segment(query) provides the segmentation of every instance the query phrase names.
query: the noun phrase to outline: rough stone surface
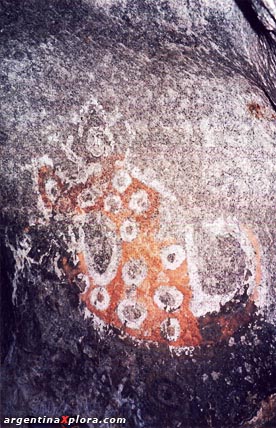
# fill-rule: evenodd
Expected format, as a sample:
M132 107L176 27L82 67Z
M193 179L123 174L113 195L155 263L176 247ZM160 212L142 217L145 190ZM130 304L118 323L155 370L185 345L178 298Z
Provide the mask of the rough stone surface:
M126 417L126 427L157 428L212 428L259 427L264 422L276 427L274 398L276 387L276 287L276 185L276 88L276 9L274 0L232 1L191 1L37 0L2 0L0 4L1 70L1 112L0 127L1 173L1 253L3 394L3 416L59 416L63 414L106 417Z

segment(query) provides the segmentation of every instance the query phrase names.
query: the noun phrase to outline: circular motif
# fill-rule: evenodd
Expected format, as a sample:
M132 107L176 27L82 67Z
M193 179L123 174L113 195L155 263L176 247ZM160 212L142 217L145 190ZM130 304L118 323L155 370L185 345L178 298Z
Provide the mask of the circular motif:
M139 231L138 228L137 224L134 220L128 219L124 221L121 226L120 229L121 238L126 242L130 242L134 240L137 236Z
M94 169L87 173L86 181L69 188L56 173L51 163L44 165L38 173L38 186L43 204L61 214L72 211L82 223L72 239L78 260L63 258L64 271L70 279L82 275L88 280L82 290L81 298L91 313L95 312L105 325L111 325L119 329L125 326L132 330L127 332L134 339L166 343L173 347L184 347L216 342L231 337L239 324L247 322L254 310L259 295L255 292L262 279L261 262L261 253L258 239L250 228L240 224L230 218L222 218L202 223L205 239L199 239L201 226L185 225L185 248L176 242L162 239L159 210L159 193L123 170L123 162L105 157L96 175ZM228 285L234 275L239 286L237 291L233 284ZM213 253L217 256L219 248L221 256L213 259ZM213 272L214 283L209 281ZM233 259L237 261L233 270Z
M122 272L122 277L126 285L130 286L133 285L137 286L141 284L143 282L147 275L147 267L143 260L141 259L132 259L126 263L123 267Z
M118 316L122 324L131 329L139 329L142 323L143 323L147 316L147 311L144 306L138 303L131 300L126 299L121 302L118 306L117 311Z
M102 195L101 191L98 189L92 188L94 189L89 188L83 190L78 197L79 206L82 208L86 208L95 205L95 204L100 196Z
M154 301L160 309L164 310L168 312L173 312L179 309L180 308L183 301L183 294L174 286L160 286L155 292L154 297Z
M163 265L165 269L174 270L180 267L183 262L184 261L186 256L185 251L181 245L171 245L166 247L165 247L161 250L160 254Z
M143 213L149 209L149 202L148 195L146 191L142 189L141 189L136 192L132 194L129 203L129 208L137 214L139 215Z
M114 189L118 191L119 193L123 193L128 188L132 181L131 177L130 176L127 172L123 170L118 170L120 171L117 171L113 178L112 182Z
M92 290L90 297L90 301L93 306L97 309L102 311L107 309L109 306L110 301L110 297L106 289L102 287L97 287Z
M122 202L120 197L117 195L113 195L114 194L107 196L107 197L104 202L104 207L105 211L110 212L114 214L117 214L120 210L122 206Z

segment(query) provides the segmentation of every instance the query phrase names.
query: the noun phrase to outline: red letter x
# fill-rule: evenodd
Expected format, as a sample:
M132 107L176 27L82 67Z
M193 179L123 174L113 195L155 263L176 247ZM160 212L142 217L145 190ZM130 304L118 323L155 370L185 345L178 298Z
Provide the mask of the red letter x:
M62 420L60 421L61 425L63 423L68 424L68 420L69 416L62 416Z

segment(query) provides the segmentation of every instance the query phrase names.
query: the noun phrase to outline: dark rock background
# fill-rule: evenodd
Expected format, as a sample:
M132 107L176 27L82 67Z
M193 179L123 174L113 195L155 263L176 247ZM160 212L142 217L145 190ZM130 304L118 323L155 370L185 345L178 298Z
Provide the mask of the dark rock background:
M253 420L265 400L276 393L275 276L276 250L275 205L276 69L276 25L275 2L257 0L247 1L139 1L0 0L1 76L1 112L0 121L1 179L0 204L2 208L0 228L1 298L2 416L74 415L127 418L127 427L175 428L261 426L265 420L272 420L269 426L276 427L273 411L262 422ZM63 256L74 262L74 241L77 231L71 215L49 213L39 205L35 174L39 158L46 155L54 160L55 167L70 185L95 161L78 131L82 125L85 134L89 126L95 126L108 135L105 150L121 154L130 151L129 165L137 165L144 174L165 181L168 189L176 195L181 205L170 207L174 226L168 221L167 229L177 235L182 222L197 222L204 217L212 219L215 213L230 213L254 225L262 244L265 268L264 301L249 322L236 331L231 341L197 347L192 356L173 356L165 346L137 346L129 339L121 339L117 331L102 337L89 319L84 319L84 309L79 301L80 284L75 281L70 285L61 270L60 262ZM205 334L213 338L216 333L211 327ZM68 136L74 137L72 147L68 142ZM214 258L214 266L222 260Z

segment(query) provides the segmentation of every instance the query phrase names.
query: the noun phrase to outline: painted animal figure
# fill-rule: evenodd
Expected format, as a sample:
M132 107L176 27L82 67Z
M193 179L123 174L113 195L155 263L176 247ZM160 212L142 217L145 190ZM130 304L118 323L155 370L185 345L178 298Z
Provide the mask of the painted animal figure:
M201 317L193 313L192 300L196 298L196 284L194 284L194 272L189 273L189 259L186 248L174 239L159 240L160 218L159 211L161 194L133 176L124 166L123 158L107 158L82 182L69 187L60 177L53 167L45 164L38 170L38 188L43 202L46 208L56 214L70 214L76 217L82 225L82 238L79 246L77 266L73 267L69 264L67 259L63 259L63 268L69 280L82 276L87 279L86 287L80 297L90 312L100 318L103 322L136 339L158 343L162 342L174 347L194 346L213 341L202 336L202 330L209 322L215 322L219 327L219 336L215 340L225 339L232 335L241 324L248 321L253 310L256 296L256 288L260 281L260 252L257 239L249 228L243 227L243 232L250 241L255 257L254 285L245 304L235 312L222 315L215 313Z

